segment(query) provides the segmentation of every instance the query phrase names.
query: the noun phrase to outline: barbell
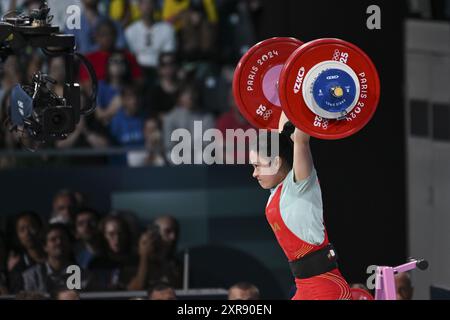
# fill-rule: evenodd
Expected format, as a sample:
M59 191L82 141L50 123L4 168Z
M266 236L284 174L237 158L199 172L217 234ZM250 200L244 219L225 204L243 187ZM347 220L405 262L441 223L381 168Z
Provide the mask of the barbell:
M319 39L304 43L295 38L277 37L262 41L248 50L240 60L236 68L233 80L233 94L237 105L241 113L253 126L263 129L278 129L280 116L283 111L290 121L298 128L314 137L324 139L339 139L347 137L361 130L372 118L377 108L380 95L380 83L377 71L371 59L358 47L344 40L331 38Z

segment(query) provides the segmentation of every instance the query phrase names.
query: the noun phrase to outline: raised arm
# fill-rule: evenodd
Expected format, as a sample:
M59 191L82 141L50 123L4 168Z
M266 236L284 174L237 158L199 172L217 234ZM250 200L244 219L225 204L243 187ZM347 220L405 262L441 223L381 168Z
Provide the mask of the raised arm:
M309 143L310 139L310 136L299 129L295 127L294 133L290 136L294 143L294 155L293 164L294 176L295 182L303 180L309 177L311 173L313 166L313 161L310 147ZM289 121L283 112L280 118L279 127L279 133L283 130L285 124Z

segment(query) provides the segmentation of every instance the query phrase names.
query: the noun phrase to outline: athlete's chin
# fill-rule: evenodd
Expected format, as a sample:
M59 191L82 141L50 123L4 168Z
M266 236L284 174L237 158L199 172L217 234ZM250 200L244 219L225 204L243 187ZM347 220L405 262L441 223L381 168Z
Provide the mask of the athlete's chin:
M271 189L271 185L270 187L267 183L262 182L264 181L258 180L259 185L264 189L266 190Z

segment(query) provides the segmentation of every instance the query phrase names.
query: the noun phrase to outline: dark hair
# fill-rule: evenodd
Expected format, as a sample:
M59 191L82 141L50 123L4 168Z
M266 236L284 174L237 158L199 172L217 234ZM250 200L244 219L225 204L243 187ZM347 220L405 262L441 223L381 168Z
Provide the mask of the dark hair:
M88 213L94 216L97 221L99 221L101 217L101 214L96 210L90 207L81 207L76 210L74 218L75 222L78 217L79 216L83 214Z
M118 34L116 26L113 20L112 20L108 18L104 18L97 24L95 32L97 34L101 28L106 27L110 29L114 38L117 38Z
M181 96L187 92L190 92L194 109L198 109L200 107L199 103L200 101L198 85L197 83L188 83L186 82L182 84L177 93L176 100L177 105Z
M17 227L19 220L25 217L29 217L35 221L36 222L39 229L42 230L43 226L43 222L40 216L40 215L33 211L23 211L16 215L14 225L17 230Z
M131 94L137 97L139 97L140 91L138 90L140 89L135 86L131 84L127 84L129 85L126 85L122 88L120 93L121 93L122 96Z
M70 243L71 242L72 243L74 239L73 240L73 236L69 229L65 224L61 223L52 223L54 224L50 224L45 230L43 236L44 246L45 246L47 242L47 238L49 234L53 231L57 230L61 231L66 234L67 237Z
M172 286L168 283L163 281L158 281L160 282L154 282L150 284L148 289L147 292L147 296L150 297L154 292L163 291L169 289L174 290Z
M24 249L21 244L17 233L17 227L20 220L26 217L30 218L36 222L38 229L38 231L37 238L40 245L42 239L43 231L44 226L42 218L36 212L32 211L22 211L15 216L14 221L14 226L13 235L12 239L13 241L12 245L16 250L23 251Z
M121 79L120 79L122 83L127 84L131 84L133 79L132 74L132 69L130 61L128 60L126 55L124 51L120 50L116 50L112 52L111 53L108 58L106 68L106 73L105 80L108 84L111 80L111 76L109 70L109 66L113 57L120 54L123 58L123 59L125 66L125 71Z
M104 238L105 228L106 228L106 224L113 221L118 223L122 228L124 233L125 243L125 251L127 251L131 250L132 242L132 236L131 232L130 227L126 220L119 216L113 215L108 215L101 220L99 224L99 228L103 238ZM108 246L107 245L109 251L109 244Z
M248 282L239 282L231 286L229 290L236 288L237 289L248 291L250 291L252 300L253 299L259 299L260 295L259 289L253 284Z
M272 157L276 156L274 153L274 148L272 144L273 140L278 141L279 145L278 150L279 156L287 166L288 169L291 169L293 165L293 142L290 136L294 132L295 128L290 122L285 124L283 129L281 133L271 130L259 131L257 137L256 141L250 144L250 150L257 151L258 153L262 153L268 156Z

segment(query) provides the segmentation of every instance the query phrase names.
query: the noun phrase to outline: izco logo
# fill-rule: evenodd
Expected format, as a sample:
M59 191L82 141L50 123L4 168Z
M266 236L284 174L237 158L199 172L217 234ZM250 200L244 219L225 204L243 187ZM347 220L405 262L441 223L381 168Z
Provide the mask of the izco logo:
M301 85L302 84L305 72L305 68L303 67L301 67L298 72L296 80L294 87L294 93L296 94L300 91Z

